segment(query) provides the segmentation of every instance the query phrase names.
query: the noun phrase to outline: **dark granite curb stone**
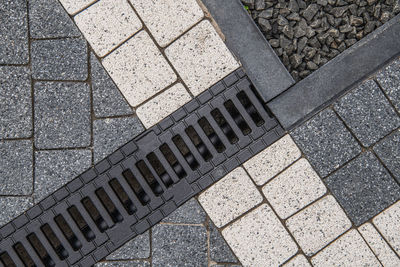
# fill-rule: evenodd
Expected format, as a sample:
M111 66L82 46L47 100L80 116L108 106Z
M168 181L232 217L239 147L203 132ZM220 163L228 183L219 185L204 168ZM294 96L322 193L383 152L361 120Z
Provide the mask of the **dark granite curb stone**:
M389 62L400 54L400 15L398 15L391 20L361 40L303 80L296 84L267 104L285 129L291 129L296 125L317 113L347 91Z

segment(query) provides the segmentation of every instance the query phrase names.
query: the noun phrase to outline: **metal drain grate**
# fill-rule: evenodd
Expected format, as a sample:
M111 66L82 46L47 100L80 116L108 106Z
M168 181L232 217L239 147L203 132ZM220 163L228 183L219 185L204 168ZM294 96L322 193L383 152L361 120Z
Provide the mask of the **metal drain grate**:
M271 114L266 110L253 92L251 84L243 70L240 69L212 87L159 123L131 141L51 195L0 229L0 265L9 266L62 266L75 265L84 267L89 266L102 259L132 238L144 232L175 210L179 206L279 138L284 132Z

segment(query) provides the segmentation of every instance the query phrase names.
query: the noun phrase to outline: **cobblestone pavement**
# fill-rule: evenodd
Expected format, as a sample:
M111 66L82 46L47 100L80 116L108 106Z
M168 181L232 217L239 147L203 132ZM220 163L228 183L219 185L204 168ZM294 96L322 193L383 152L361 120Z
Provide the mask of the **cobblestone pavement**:
M240 66L223 42L212 21L196 1L92 0L0 0L0 16L6 20L0 27L0 156L0 225L5 223L129 140L154 124ZM400 176L400 131L400 60L396 60L315 116L230 173L197 197L189 201L149 231L129 242L96 266L279 266L400 266Z

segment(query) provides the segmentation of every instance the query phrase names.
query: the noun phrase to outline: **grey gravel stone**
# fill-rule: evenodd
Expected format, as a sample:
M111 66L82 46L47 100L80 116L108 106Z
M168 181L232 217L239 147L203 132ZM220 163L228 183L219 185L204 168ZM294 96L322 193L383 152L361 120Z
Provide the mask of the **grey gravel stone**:
M295 141L309 160L316 170L323 178L353 158L361 152L361 149L354 137L353 137L340 120L331 109L326 109L311 119L294 130L291 135Z
M31 119L32 115L31 98L31 89L30 72L28 68L24 67L16 67L0 66L0 135L0 139L7 138L19 138L30 137L32 134L32 123Z
M85 40L81 39L55 39L53 40L39 40L33 41L31 45L32 67L33 72L32 76L34 79L57 80L78 80L82 81L87 79L88 74L87 57L87 45Z
M71 19L61 5L58 0L29 0L29 14L30 32L32 38L46 38L69 37L78 37L81 35L79 31Z
M31 197L0 197L0 227L11 220L12 219L29 208L33 205L33 202Z
M312 19L318 11L318 5L314 4L312 4L308 6L304 11L303 16L307 21L311 21Z
M374 150L385 165L389 170L395 177L400 184L400 130L398 130L386 137L376 145L374 146Z
M92 154L90 150L63 150L59 151L43 151L35 152L35 172L34 195L34 200L36 203L60 187L64 185L91 166Z
M27 195L32 193L33 169L32 142L29 140L20 140L16 141L0 141L0 195Z
M397 60L393 62L379 73L378 74L376 78L378 82L385 92L396 108L399 113L400 111L400 59L397 59Z
M368 80L339 100L334 106L335 109L358 139L365 147L369 147L383 137L388 134L400 125L400 119L375 82L371 80Z
M208 266L207 249L207 235L205 227L201 226L181 225L173 225L159 224L154 226L152 231L152 262L154 267L166 267L185 266L189 267L202 266Z
M400 199L400 187L378 160L370 151L362 154L357 158L327 178L325 182L341 205L345 210L350 218L356 225L360 225L374 216L395 202Z
M1 20L0 27L0 64L27 64L29 59L28 31L27 14L27 4L26 0L0 1L0 16Z
M162 221L164 222L175 223L196 224L201 224L205 222L206 216L205 212L199 204L197 200L193 198L187 202L176 210Z
M137 117L130 117L126 118L103 119L95 120L93 124L93 134L94 142L93 146L94 154L94 161L96 162L102 159L109 154L127 142L140 133L144 131L144 128L141 123Z
M96 57L93 53L90 54L91 72L91 76L93 95L93 106L94 112L96 117L103 117L123 115L129 115L134 113L124 98L117 87L112 80Z
M210 255L211 260L215 261L216 262L223 262L238 263L237 260L226 242L218 231L214 224L213 224L210 219L209 227L210 233L210 239L209 243Z
M59 148L84 147L90 145L90 95L89 86L84 83L52 82L38 82L34 84L35 106L35 146L42 149L53 148Z
M123 260L143 258L148 258L150 255L150 239L149 230L141 235L138 236L128 242L120 248L105 258L108 260Z
M98 263L94 266L99 267L150 267L150 263L148 261L136 260L134 261L107 261Z

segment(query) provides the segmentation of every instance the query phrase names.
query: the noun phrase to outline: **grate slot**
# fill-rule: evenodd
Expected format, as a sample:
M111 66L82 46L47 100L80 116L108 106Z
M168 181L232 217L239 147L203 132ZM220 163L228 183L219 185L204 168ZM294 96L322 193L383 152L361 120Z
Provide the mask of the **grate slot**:
M37 254L40 258L42 263L47 267L52 267L56 265L55 263L45 248L42 243L38 238L35 233L32 233L27 236L27 239Z
M113 202L111 200L109 196L106 192L103 187L100 188L95 191L95 192L100 201L103 205L106 210L111 217L114 223L117 223L122 222L123 218L121 214L115 206Z
M153 151L146 156L148 161L162 181L167 188L171 186L174 183L172 179L165 169L160 161Z
M69 255L69 254L62 244L59 239L56 235L52 229L49 224L46 224L41 227L42 232L50 243L53 248L56 252L60 259L62 260L66 259Z
M154 153L157 158L160 162L160 163L165 170L166 172L172 180L172 182L173 184L179 182L180 178L181 179L176 173L169 162L165 157L161 151L159 147L158 149L155 150L151 153ZM177 164L177 161L176 162Z
M149 197L143 189L134 175L130 169L126 169L123 173L123 176L130 186L138 198L142 205L145 205L150 202L150 198Z
M100 214L98 210L93 203L89 197L86 197L81 200L82 204L100 231L100 232L104 232L107 228L108 230L108 225Z
M67 209L73 220L74 220L82 234L83 234L86 240L90 242L90 241L94 240L96 236L82 216L80 212L78 210L75 205L74 205Z
M123 206L130 216L131 215L137 210L133 203L121 185L116 178L113 178L113 179L109 181L109 183L111 187L112 188L119 199L122 204L123 202Z
M0 254L0 258L1 262L5 265L3 266L12 267L17 267L13 260L12 260L10 256L7 252L4 252Z
M25 248L21 243L22 242L17 242L13 247L15 251L19 257L22 261L25 267L36 267L36 265L33 261L31 257L28 253Z
M204 143L209 151L211 155L215 155L213 157L218 153L215 147L211 142L210 140L205 133L198 123L196 123L189 126L192 127L193 127L196 132L199 136L200 138Z
M244 91L242 91L237 94L236 95L238 99L245 109L250 116L253 121L257 127L258 127L262 126L265 122L255 107L251 102L247 95Z
M56 223L68 241L71 246L75 251L79 250L82 246L82 244L72 230L62 215L57 215L54 219Z
M172 139L172 140L176 147L180 152L187 162L192 170L196 170L199 166L199 164L198 162L187 146L186 144L180 135L175 135Z
M219 154L225 151L226 149L225 145L223 143L217 134L214 130L214 129L209 122L205 117L203 117L198 120L199 125L207 136L210 141L213 145Z
M233 144L237 143L239 139L238 138L234 132L232 128L229 124L225 119L220 110L216 108L210 112L214 119L222 130L222 131L228 139L231 144Z
M181 179L187 176L187 173L179 162L170 148L167 144L163 144L159 148L161 152L178 177Z
M203 157L204 161L210 161L213 157L212 155L205 144L201 138L197 133L193 126L189 126L189 127L185 129L185 131L188 136L202 157Z
M224 106L232 118L243 134L243 135L247 135L251 133L251 129L244 119L242 115L241 115L232 101L233 100L229 100L224 103Z
M152 190L155 195L158 196L162 194L163 192L163 190L161 186L155 178L153 174L147 165L144 160L141 160L136 163L136 167L137 167L139 171L142 176L146 181Z

